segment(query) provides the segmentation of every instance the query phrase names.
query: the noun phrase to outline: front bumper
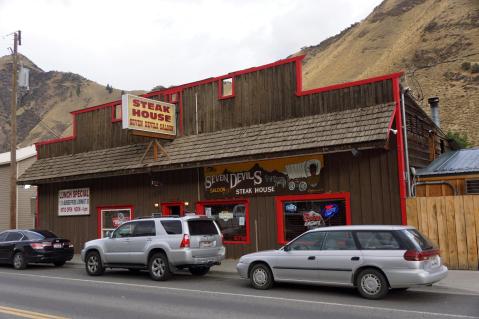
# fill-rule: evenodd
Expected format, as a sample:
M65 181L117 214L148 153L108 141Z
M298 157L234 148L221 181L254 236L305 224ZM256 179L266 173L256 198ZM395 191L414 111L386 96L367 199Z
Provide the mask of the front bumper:
M448 271L448 267L441 265L436 271L432 272L427 271L422 269L415 270L399 271L395 271L388 273L388 279L390 283L391 288L399 288L424 285L431 285L443 279L447 276Z
M246 279L248 278L248 273L249 263L239 262L236 267L237 270L241 278Z

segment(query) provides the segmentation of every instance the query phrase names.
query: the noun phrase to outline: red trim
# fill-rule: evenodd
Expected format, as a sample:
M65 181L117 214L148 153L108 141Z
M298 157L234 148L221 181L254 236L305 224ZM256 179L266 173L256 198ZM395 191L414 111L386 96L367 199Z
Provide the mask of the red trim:
M102 210L115 209L130 209L130 220L134 220L134 206L132 205L112 205L108 206L97 206L97 234L98 238L102 238L101 234L102 230L102 225L101 212Z
M317 200L340 199L345 201L346 217L346 224L350 226L351 222L350 192L342 192L340 193L327 193L315 194L297 195L275 196L275 204L277 224L277 240L280 245L284 245L288 242L284 237L284 223L283 206L283 202L288 201L298 201Z
M171 216L169 208L171 206L180 206L180 216L184 216L185 210L185 203L183 202L164 202L166 203L161 203L161 211L163 216Z
M317 93L345 88L347 87L358 86L386 80L392 80L400 77L405 73L402 71L400 72L394 73L365 79L337 84L327 86L310 90L297 92L297 96L302 96ZM297 86L302 85L302 79L297 80ZM302 77L302 72L298 74ZM298 71L298 65L297 68Z
M407 225L406 202L406 188L405 173L404 169L405 165L404 160L404 147L403 140L402 121L400 95L399 78L394 78L392 83L393 87L393 94L394 100L396 104L396 123L397 135L396 133L397 141L398 172L399 186L400 199L401 221L402 225Z
M235 91L234 87L235 87L234 83L235 81L234 77L227 76L223 76L225 77L220 78L217 83L218 83L218 99L221 100L232 98L235 96ZM226 79L230 79L231 77L232 83L232 89L231 94L226 96L224 95L223 94L223 81Z
M250 220L249 215L250 199L221 199L219 200L210 200L197 202L196 207L196 211L198 215L205 215L205 206L219 204L225 205L226 204L238 204L242 203L245 204L246 212L245 220L246 230L246 241L224 241L224 244L251 244L250 235Z

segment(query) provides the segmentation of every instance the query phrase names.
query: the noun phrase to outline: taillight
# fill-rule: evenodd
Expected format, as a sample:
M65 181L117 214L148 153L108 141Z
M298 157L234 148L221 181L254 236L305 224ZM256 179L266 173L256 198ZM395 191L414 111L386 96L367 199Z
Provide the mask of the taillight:
M404 259L408 261L423 261L429 259L429 258L434 256L439 255L439 250L435 249L431 250L423 251L411 250L407 250L404 254Z
M180 248L186 248L190 247L190 238L188 234L184 234L180 245Z
M31 243L30 245L33 249L38 250L39 250L43 249L47 247L51 247L51 243L47 242L42 242L44 243Z
M223 245L224 239L224 237L222 233L220 235L221 245Z

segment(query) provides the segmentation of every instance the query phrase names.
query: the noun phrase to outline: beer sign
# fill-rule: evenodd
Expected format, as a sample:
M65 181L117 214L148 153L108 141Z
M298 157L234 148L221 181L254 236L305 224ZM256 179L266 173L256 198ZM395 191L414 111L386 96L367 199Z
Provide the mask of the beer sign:
M172 138L177 135L176 118L176 106L173 104L128 94L122 95L122 125L123 129L127 129L152 133L163 135Z

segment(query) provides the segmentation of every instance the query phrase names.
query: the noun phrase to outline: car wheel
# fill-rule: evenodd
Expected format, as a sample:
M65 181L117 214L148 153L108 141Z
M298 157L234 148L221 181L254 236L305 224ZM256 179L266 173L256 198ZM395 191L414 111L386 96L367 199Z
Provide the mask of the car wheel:
M171 272L169 268L169 265L168 260L165 254L163 253L155 253L150 259L149 261L148 268L150 276L153 280L158 281L164 281L168 280L171 276Z
M23 253L22 252L18 252L14 254L13 259L13 265L14 269L18 270L22 270L26 268L27 266L27 264Z
M203 276L207 274L209 272L210 268L211 267L192 267L190 268L189 269L190 273L195 276Z
M58 262L54 262L54 266L57 267L63 267L61 266L65 265L66 261L56 261Z
M91 276L99 276L103 274L105 270L102 263L101 258L99 253L95 251L91 251L93 252L90 252L86 255L85 264L87 274Z
M269 267L265 264L255 264L250 271L249 275L251 284L255 289L259 289L264 290L269 289L273 286L274 282L273 276L271 271Z
M388 283L384 275L379 271L375 269L365 269L359 273L356 284L358 291L362 297L369 299L381 299L387 294L389 290Z

